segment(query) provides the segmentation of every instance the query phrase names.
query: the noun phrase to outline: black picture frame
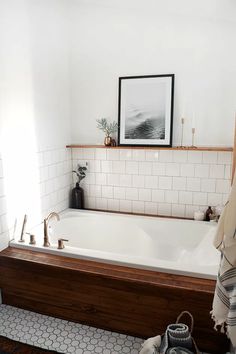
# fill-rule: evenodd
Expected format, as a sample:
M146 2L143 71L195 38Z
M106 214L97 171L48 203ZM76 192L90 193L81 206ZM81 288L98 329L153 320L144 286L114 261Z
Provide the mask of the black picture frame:
M118 117L118 146L172 147L173 123L174 97L174 88L175 74L163 74L161 75L129 76L119 77Z

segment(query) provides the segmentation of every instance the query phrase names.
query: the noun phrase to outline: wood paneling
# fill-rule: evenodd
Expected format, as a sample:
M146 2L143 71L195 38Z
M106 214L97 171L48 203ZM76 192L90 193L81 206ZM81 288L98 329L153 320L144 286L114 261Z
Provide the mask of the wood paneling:
M194 335L201 350L213 353L225 353L228 343L225 336L215 332L209 314L211 307L215 285L215 281L131 268L84 260L75 259L25 250L9 248L0 253L0 283L4 303L90 325L142 337L148 337L162 333L168 324L173 322L182 310L189 310L195 318L195 326Z

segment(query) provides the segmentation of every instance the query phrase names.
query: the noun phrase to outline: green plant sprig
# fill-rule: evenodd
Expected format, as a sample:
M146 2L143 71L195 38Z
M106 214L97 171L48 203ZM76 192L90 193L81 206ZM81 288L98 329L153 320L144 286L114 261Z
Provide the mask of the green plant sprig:
M118 130L118 126L117 122L114 121L110 123L108 123L106 118L102 118L97 120L97 127L98 129L103 131L106 135L107 136L109 136L114 133Z

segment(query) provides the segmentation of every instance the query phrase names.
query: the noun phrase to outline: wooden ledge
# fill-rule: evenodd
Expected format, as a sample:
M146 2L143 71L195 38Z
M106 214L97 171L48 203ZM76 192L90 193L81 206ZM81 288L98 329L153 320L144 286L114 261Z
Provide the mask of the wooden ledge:
M227 152L232 152L234 148L230 147L202 147L204 146L194 147L189 146L183 147L172 147L168 148L168 147L142 146L120 146L112 147L101 145L87 145L73 144L71 145L67 145L66 148L91 148L120 149L134 149L155 150L169 150L190 151L206 151Z

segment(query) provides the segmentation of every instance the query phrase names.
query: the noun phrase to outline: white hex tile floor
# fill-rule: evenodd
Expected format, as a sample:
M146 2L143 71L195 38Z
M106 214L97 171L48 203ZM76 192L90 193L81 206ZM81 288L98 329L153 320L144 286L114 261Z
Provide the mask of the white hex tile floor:
M53 350L63 353L88 354L100 353L103 354L122 354L120 353L138 354L142 343L143 339L133 337L126 335L95 328L64 320L47 316L2 304L0 307L0 335L4 336L17 341L46 349Z

